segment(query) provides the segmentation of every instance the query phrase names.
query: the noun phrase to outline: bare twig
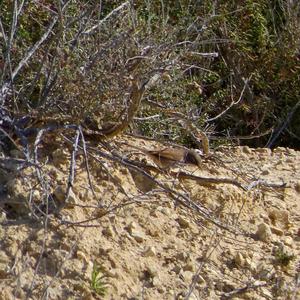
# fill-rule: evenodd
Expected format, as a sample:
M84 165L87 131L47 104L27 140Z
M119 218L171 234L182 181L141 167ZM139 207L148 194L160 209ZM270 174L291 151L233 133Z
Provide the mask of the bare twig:
M80 134L82 143L82 147L84 155L85 166L87 173L89 184L91 189L94 196L95 197L96 197L92 182L90 172L89 170L88 157L86 146L86 144L83 132L81 127L79 127Z
M280 126L277 130L274 135L268 143L267 146L269 148L271 148L274 144L283 131L284 131L292 119L294 114L300 106L300 99L290 111L287 116L286 120Z
M161 117L159 114L154 115L145 117L134 117L134 120L141 121L149 120L154 119Z
M28 50L27 54L23 57L17 66L11 73L11 77L9 82L4 82L1 88L0 93L0 104L3 105L8 94L9 94L10 90L10 89L15 78L23 67L24 67L29 60L37 50L43 42L47 39L56 23L58 19L57 17L54 17L52 21L43 35L35 44L32 48Z
M116 8L114 9L102 19L99 23L84 31L84 34L91 34L97 29L100 27L106 22L110 19L117 16L117 15L121 13L130 6L130 1L126 1L120 5Z
M214 58L218 57L219 53L218 55L218 52L204 53L197 52L191 51L192 52L187 52L187 54L194 55L196 55L204 57L210 57Z
M220 243L220 239L217 233L217 230L215 230L213 235L211 237L210 243L205 252L203 256L202 255L202 260L197 270L194 275L191 283L189 286L189 288L187 293L185 296L184 300L189 300L191 295L193 292L196 286L199 279L199 277L203 268L208 261L211 256L216 249L219 245Z
M56 23L58 19L57 17L54 17L52 21L49 25L46 31L40 39L36 43L31 49L29 49L27 53L24 57L19 63L17 67L13 70L12 77L12 81L16 77L21 69L25 66L28 61L40 46L48 37L52 31L52 30Z
M231 104L222 112L217 115L217 116L207 119L206 122L210 122L214 121L222 116L228 112L228 110L232 108L233 106L238 104L243 98L244 93L251 79L252 75L251 73L251 76L245 80L244 81L244 86L241 92L239 97L237 101L232 100Z
M65 199L65 204L66 206L70 195L71 189L73 186L74 179L75 173L76 160L76 156L78 149L78 145L80 138L80 129L78 129L77 128L76 133L74 140L72 153L71 157L70 168L69 174L68 181L67 189Z
M251 284L248 284L245 286L244 287L233 290L233 291L222 294L221 299L228 299L237 295L242 294L250 290L257 289L261 287L269 286L272 283L267 282L259 283L261 282L255 283L255 282Z

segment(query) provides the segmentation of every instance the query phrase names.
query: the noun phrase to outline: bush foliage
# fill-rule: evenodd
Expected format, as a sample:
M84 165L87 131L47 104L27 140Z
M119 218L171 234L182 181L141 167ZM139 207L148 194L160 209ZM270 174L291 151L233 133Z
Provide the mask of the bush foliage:
M16 119L32 115L59 121L66 124L88 124L97 129L107 123L116 121L127 107L131 83L134 79L145 85L159 73L159 79L146 92L131 129L150 136L170 139L189 144L190 140L175 121L164 114L164 109L176 110L191 118L197 126L210 132L211 136L220 139L247 136L260 138L240 140L252 146L300 146L300 89L299 80L300 4L296 1L279 0L161 1L83 1L79 0L49 1L26 1L21 3L5 0L0 2L0 42L2 51L0 57L1 116Z

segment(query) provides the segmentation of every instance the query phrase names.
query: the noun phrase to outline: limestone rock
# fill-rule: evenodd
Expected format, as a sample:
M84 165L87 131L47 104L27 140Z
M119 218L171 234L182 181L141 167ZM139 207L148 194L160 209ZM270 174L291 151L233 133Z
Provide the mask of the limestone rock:
M191 262L188 262L188 263L184 265L182 269L184 270L182 271L189 271L194 272L195 270L195 264Z
M252 149L247 146L242 146L244 147L241 147L242 152L246 154L251 154L252 153Z
M235 262L237 266L241 267L245 265L245 260L243 256L240 252L237 252L234 258L234 262Z
M136 224L134 221L133 221L129 223L125 228L130 234L135 230L138 228L137 222Z
M4 251L0 251L0 279L2 279L6 277L8 275L9 271L9 267L10 259Z
M77 250L76 256L77 254L77 258L85 262L86 263L88 263L88 259L85 254L84 252L79 250L78 252Z
M272 233L269 225L265 223L262 223L258 225L256 233L256 237L260 240L265 242L270 240L272 236Z
M281 236L285 233L279 228L274 226L270 226L271 232L279 236Z
M138 242L140 243L146 240L145 234L141 231L135 230L131 232L131 236Z
M182 227L181 228L185 229L190 227L190 222L188 220L181 216L180 215L177 219L178 224Z
M157 255L156 250L157 249L153 246L150 246L149 248L148 246L144 252L144 256L147 257L155 257Z
M295 189L299 194L300 192L300 181L298 181L295 185Z
M113 237L114 235L114 231L112 227L113 226L109 226L107 227L102 230L103 235L107 236L108 237Z
M157 277L159 273L159 270L155 265L151 264L149 265L146 266L146 271L153 279L156 275Z
M283 227L288 227L288 226L290 223L290 216L289 211L282 209L271 209L268 213L268 215L270 219L274 225L279 225Z
M68 188L64 185L58 185L54 191L53 193L56 199L63 204L66 199L67 189ZM75 194L72 189L70 189L69 194L66 205L66 208L73 208L78 202L78 200Z

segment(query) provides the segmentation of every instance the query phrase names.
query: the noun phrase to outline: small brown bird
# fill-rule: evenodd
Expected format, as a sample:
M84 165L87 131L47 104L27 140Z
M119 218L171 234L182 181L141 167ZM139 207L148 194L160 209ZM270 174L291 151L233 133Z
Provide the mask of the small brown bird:
M149 150L138 147L132 145L130 146L138 150L139 150L148 156L161 168L165 169L173 166L179 163L193 164L194 165L200 166L201 160L201 150L193 150L181 148L166 147L162 149L153 150Z

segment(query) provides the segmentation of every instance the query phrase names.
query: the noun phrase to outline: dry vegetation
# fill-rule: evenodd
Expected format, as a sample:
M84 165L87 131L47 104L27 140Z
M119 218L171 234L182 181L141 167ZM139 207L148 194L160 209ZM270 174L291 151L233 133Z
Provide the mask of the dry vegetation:
M0 170L0 291L0 299L297 299L299 295L299 194L300 190L299 153L289 148L279 148L272 151L268 148L232 147L235 141L253 145L273 147L278 145L299 147L299 119L295 117L299 111L299 5L297 1L205 1L194 3L190 1L15 1L0 3ZM189 149L200 148L203 153Z

